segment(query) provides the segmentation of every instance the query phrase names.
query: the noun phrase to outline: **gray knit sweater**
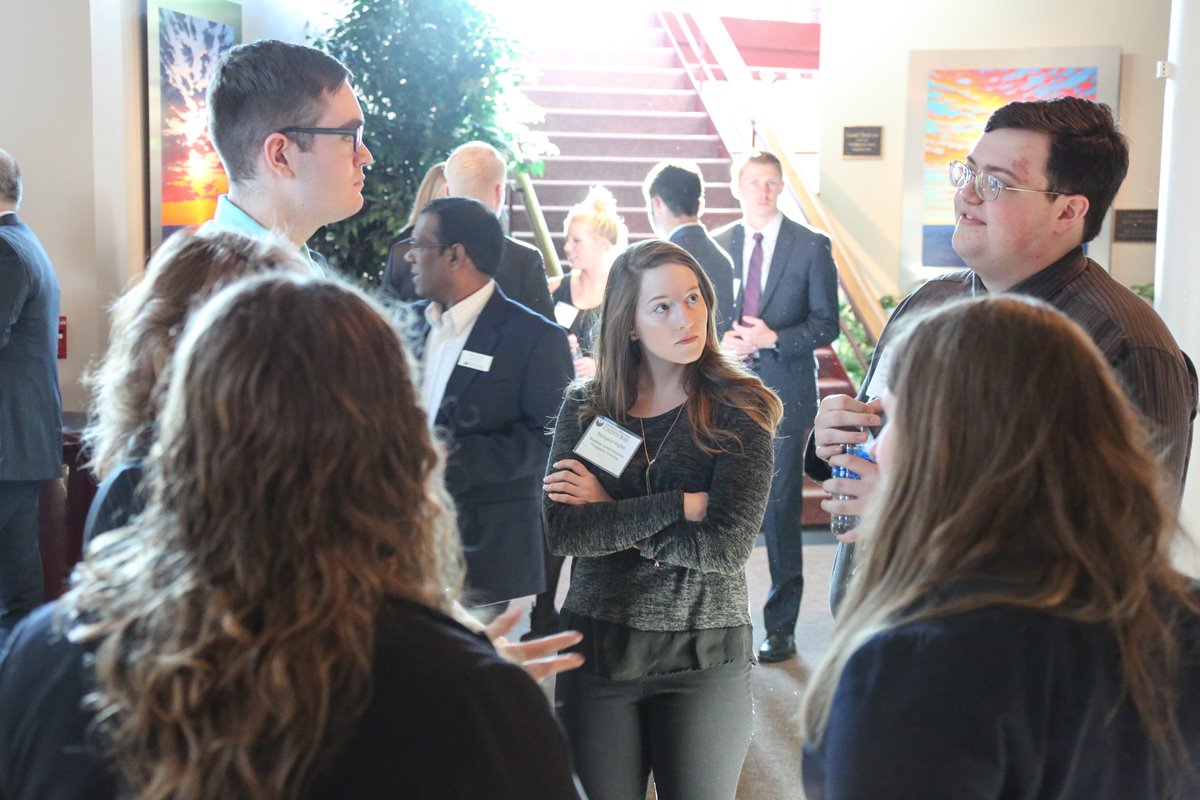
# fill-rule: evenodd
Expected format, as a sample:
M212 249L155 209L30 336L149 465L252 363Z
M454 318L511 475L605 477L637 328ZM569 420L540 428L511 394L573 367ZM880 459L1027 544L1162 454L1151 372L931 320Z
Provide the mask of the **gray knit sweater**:
M744 567L758 535L766 506L773 472L772 437L739 409L722 407L717 411L717 426L737 432L742 447L731 453L706 454L694 445L686 409L668 435L676 410L642 420L651 455L658 453L650 474L652 494L646 495L646 456L639 450L618 479L584 461L597 477L613 501L574 506L544 499L546 534L552 553L576 556L564 610L646 631L689 631L751 624ZM583 400L570 394L562 406L555 428L550 463L571 457L581 461L572 451L583 433L576 419ZM683 492L710 492L706 520L696 523L684 520ZM625 426L642 434L635 419ZM641 551L632 547L644 540Z

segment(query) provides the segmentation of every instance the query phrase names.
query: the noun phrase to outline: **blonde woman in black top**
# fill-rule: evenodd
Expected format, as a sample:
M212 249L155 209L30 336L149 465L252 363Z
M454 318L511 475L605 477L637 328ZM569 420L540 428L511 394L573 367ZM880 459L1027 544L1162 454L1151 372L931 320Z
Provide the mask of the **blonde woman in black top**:
M584 668L558 678L556 701L585 787L592 800L642 800L652 770L661 800L733 798L751 731L751 632L744 567L753 547L765 508L772 474L772 438L782 412L779 399L754 376L719 352L713 317L714 291L703 270L684 249L653 239L629 248L613 265L604 297L595 377L572 385L557 421L545 489L547 536L552 551L575 556L571 586L563 611L564 625L583 632ZM605 463L611 473L573 453L592 424L612 421L626 430L637 447L626 466Z

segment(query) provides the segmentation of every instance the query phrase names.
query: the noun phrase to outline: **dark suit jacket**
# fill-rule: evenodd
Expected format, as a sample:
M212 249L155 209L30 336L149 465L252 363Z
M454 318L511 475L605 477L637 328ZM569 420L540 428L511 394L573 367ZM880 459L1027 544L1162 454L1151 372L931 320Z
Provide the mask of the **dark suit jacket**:
M812 423L817 406L816 367L813 349L831 344L839 334L838 319L837 274L828 237L784 216L769 268L767 283L761 299L759 316L779 336L775 349L760 351L757 370L764 383L778 393L785 406L785 417L779 433L798 438ZM737 222L718 231L714 237L730 256L734 266L734 276L741 279L743 272L742 259L745 230L742 222ZM742 288L735 299L732 316L735 320L741 317Z
M553 306L549 291L541 253L538 249L507 236L495 280L509 298L550 319L554 319ZM388 258L382 281L382 290L384 294L398 300L409 302L420 300L413 283L411 266L403 259L410 246L403 241L411 236L411 228L407 228L394 238L389 249Z
M545 588L543 561L542 487L551 441L546 428L559 409L565 387L574 374L564 329L509 299L498 287L477 319L463 349L494 358L487 373L459 365L451 373L435 421L449 443L446 483L455 500L468 569L469 602L489 603L537 593ZM416 305L423 327L425 302Z
M670 241L688 251L699 263L713 284L716 292L717 306L717 330L722 333L731 326L732 319L731 315L735 300L733 289L733 264L729 256L709 234L704 225L698 222L680 227L670 236Z
M62 472L61 400L57 371L57 349L60 291L49 257L33 232L13 214L0 215L0 481L34 481L58 477Z

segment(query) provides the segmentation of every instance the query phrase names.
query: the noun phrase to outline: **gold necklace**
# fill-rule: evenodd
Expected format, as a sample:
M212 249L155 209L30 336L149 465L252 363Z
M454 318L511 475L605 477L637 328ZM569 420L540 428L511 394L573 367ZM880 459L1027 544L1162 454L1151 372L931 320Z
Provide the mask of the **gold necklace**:
M650 469L660 455L664 445L683 411L686 406L686 400L680 407L676 415L656 450L654 457L651 459L648 449L644 426L644 422L643 418L638 417L642 435L643 450L647 460L647 464L645 474L646 487L647 495L651 494L650 481Z

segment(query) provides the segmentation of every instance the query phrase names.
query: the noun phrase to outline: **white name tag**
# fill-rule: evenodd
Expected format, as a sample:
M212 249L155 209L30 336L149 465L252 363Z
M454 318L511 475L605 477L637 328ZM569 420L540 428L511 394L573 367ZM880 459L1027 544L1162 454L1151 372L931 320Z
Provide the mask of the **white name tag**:
M574 449L575 453L614 477L619 478L641 443L641 437L625 429L606 417L597 417L591 423Z
M733 286L733 296L736 300L739 296L741 288L742 281L739 277L734 277L732 282Z
M560 301L554 306L554 313L557 323L564 328L570 328L580 313L580 310L571 304Z
M483 372L489 372L493 361L493 357L489 355L463 350L458 360L457 365Z

